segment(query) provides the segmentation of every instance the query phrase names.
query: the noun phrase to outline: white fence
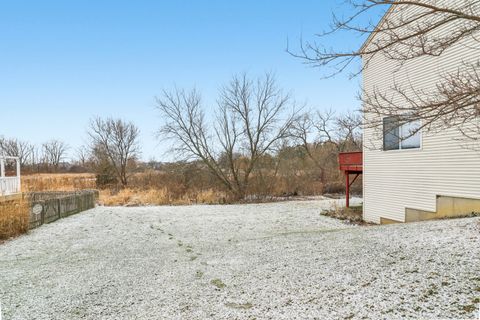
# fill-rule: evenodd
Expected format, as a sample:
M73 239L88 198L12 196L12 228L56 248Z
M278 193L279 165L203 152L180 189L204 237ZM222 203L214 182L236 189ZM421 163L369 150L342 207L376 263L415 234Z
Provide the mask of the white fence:
M14 157L0 157L0 196L12 195L21 192L20 174L20 162L18 158ZM6 176L6 170L5 166L7 161L10 162L15 162L15 176Z

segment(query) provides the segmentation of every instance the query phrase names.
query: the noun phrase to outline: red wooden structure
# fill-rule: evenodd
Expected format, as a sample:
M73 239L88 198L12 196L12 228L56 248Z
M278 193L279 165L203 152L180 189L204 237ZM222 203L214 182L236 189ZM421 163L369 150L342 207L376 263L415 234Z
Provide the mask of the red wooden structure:
M363 152L347 152L345 153L339 153L339 164L340 170L345 173L346 181L346 207L349 207L350 191L350 187L355 181L363 172ZM355 174L354 180L350 181L350 174Z

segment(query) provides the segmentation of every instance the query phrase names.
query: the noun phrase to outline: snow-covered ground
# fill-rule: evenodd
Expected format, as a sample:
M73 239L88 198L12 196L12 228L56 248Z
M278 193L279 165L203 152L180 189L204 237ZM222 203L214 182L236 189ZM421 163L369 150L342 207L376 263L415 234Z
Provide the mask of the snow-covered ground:
M478 309L480 294L480 219L474 218L388 226L356 227L319 215L320 210L335 202L323 200L251 205L125 208L100 207L41 227L24 236L0 245L0 298L4 319L328 319L473 318Z

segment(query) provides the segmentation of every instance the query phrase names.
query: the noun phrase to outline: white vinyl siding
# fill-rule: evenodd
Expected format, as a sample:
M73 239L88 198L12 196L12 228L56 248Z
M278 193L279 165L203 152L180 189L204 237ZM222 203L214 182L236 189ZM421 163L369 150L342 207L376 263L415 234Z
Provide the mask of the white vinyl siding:
M399 221L405 221L405 209L409 208L436 212L436 197L440 195L480 199L480 148L474 149L458 130L449 129L438 132L421 132L421 148L387 151L383 151L383 130L369 128L364 131L364 218L368 221L379 223L381 217ZM426 57L408 62L400 68L395 62L378 55L367 65L363 73L364 88L369 93L375 88L388 91L396 82L427 91L434 90L442 74L454 71L465 61L478 61L480 54L480 43L474 40L470 40L451 48L439 57Z

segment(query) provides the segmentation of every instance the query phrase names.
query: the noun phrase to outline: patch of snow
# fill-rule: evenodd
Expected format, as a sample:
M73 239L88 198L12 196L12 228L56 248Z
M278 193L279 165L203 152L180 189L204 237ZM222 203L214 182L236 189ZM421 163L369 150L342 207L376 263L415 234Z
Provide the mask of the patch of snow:
M0 298L5 319L307 319L351 318L356 319L451 318L466 318L474 316L480 285L480 241L479 218L448 220L400 225L357 227L320 215L321 211L345 200L316 200L245 205L119 208L101 207L45 225L25 235L0 246Z

